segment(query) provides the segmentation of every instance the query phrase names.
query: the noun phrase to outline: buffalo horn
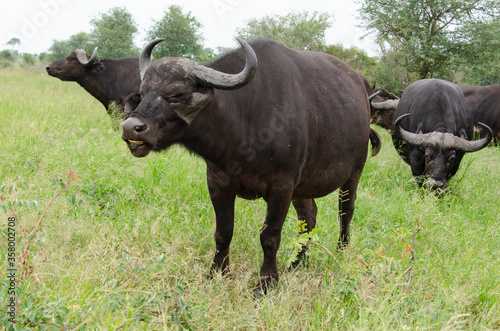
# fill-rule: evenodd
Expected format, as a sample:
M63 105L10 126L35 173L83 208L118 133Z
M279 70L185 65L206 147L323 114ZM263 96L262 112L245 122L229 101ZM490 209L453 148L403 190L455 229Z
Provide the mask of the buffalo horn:
M468 140L456 137L456 141L457 147L455 148L464 152L474 152L478 151L488 145L492 138L493 134L493 133L490 127L484 123L478 122L478 124L482 126L487 132L487 136L484 138L480 140L472 141L468 141Z
M368 97L369 101L371 102L374 97L381 93L380 89L379 91L377 91L372 94Z
M405 141L413 145L419 146L423 144L424 144L428 134L417 133L412 133L407 131L400 127L399 122L404 118L411 115L411 113L407 113L398 117L394 123L394 127L395 129Z
M90 66L95 62L97 57L97 53L98 47L95 47L90 59L87 59L87 55L85 51L82 49L78 49L75 51L77 55L77 58L80 63L85 66Z
M244 68L239 74L228 74L197 64L194 67L192 73L193 77L202 85L215 88L228 90L237 89L249 83L255 74L256 73L258 61L255 53L248 43L241 39L237 38L245 53L246 59L246 63Z
M390 99L385 101L377 103L371 102L372 107L376 109L381 110L396 109L399 103L399 100L394 100Z
M424 134L420 133L412 133L407 131L400 127L399 122L405 117L409 116L411 114L404 114L397 118L394 124L394 126L404 140L412 145L423 146L430 144L432 142L441 144L443 148L452 148L464 152L476 152L488 145L493 135L491 128L483 123L479 122L477 123L486 129L488 133L487 137L477 141L471 141L456 136L450 133L434 132Z
M163 38L157 38L146 45L142 51L139 58L139 62L140 76L142 81L144 78L145 73L147 69L151 63L151 54L154 47L159 43L164 40L166 39Z

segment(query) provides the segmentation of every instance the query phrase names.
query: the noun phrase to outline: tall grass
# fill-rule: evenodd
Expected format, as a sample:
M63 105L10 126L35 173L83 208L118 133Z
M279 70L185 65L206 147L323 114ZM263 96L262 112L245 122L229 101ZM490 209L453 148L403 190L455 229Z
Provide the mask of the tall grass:
M448 193L440 197L418 189L406 164L397 156L387 133L377 127L384 145L379 155L368 160L360 183L350 245L345 252L335 252L338 234L336 193L317 200L319 209L316 242L333 252L338 262L320 246L310 246L309 266L290 273L285 271L296 245L296 214L291 209L284 227L278 261L281 282L262 300L253 300L252 293L262 261L259 232L267 210L264 201L237 200L235 233L231 250L231 276L206 280L214 250L213 237L215 218L206 187L204 161L179 147L141 159L131 156L103 107L75 83L65 83L38 72L2 69L0 73L0 140L1 219L4 225L14 212L19 222L16 232L18 270L17 285L17 326L28 329L133 330L193 329L346 330L415 330L456 329L481 330L500 329L500 209L499 204L500 148L490 147L465 157ZM3 234L0 240L0 273L4 286L0 291L0 299L4 308L7 298L7 228L2 225ZM13 329L4 314L0 316L0 325Z

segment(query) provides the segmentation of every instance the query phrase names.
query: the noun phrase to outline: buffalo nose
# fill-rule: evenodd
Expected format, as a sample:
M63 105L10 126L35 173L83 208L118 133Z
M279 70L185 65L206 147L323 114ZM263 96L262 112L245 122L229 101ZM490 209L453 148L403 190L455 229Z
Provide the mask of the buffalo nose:
M46 68L46 71L49 71L50 69L50 67L48 65Z
M131 117L123 122L122 125L123 130L128 132L133 130L136 133L140 133L146 131L149 127L137 118L133 117Z
M137 132L142 132L147 130L147 125L145 124L141 125L138 125L134 127L134 130Z
M443 189L445 186L445 182L441 180L435 180L433 183L433 189Z

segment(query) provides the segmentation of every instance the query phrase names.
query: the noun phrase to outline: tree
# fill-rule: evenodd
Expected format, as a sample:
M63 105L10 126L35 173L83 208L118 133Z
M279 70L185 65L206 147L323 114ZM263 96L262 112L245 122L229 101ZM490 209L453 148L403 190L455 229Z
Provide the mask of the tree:
M50 53L49 60L54 61L68 56L72 52L76 49L84 49L90 55L95 47L90 34L85 32L81 32L71 36L66 40L54 40L48 51Z
M19 45L21 42L19 38L12 38L5 44L12 46L12 50L14 51L16 45Z
M330 16L328 13L321 13L316 11L311 14L307 12L297 13L291 13L285 16L273 15L275 16L266 16L260 19L252 19L247 22L247 26L236 30L237 36L245 40L250 40L260 38L273 39L291 48L302 50L321 50L325 42L325 30L331 27Z
M155 49L155 56L159 57L170 56L191 58L195 59L199 57L203 58L206 54L203 47L203 38L199 31L202 25L190 12L184 14L181 7L177 5L171 5L165 10L162 19L153 22L152 26L146 33L147 37L146 42L149 42L157 38L165 38L165 41L159 44Z
M371 69L367 78L369 82L374 82L376 85L376 89L380 89L398 96L398 91L404 90L409 85L413 82L419 79L418 73L408 71L404 66L406 62L406 54L399 51L391 50L384 50L383 54L375 66Z
M360 17L363 22L362 26L366 28L371 32L376 34L380 43L388 43L390 46L389 50L398 54L402 66L412 73L417 73L419 79L436 76L443 78L449 78L452 73L450 69L453 58L463 52L464 44L469 41L461 39L460 27L483 20L485 16L493 15L495 10L495 2L498 6L498 0L361 0L357 0L361 2Z
M138 50L133 41L134 36L138 30L132 16L125 8L113 7L105 13L101 13L96 17L90 20L90 24L94 27L91 33L91 37L96 47L99 47L99 57L113 57L117 58L121 57L138 56Z
M340 44L333 45L329 45L324 47L321 51L325 53L333 55L345 62L363 76L367 76L376 64L376 59L371 57L364 51L356 47L345 48Z
M208 62L212 60L216 57L217 53L211 48L203 48L203 49L200 54L196 56L196 61L203 63L204 62Z
M465 44L464 51L461 56L455 58L456 70L463 83L474 85L496 85L500 84L500 41L499 37L500 29L500 18L494 19L467 25L462 28L463 39L471 42Z

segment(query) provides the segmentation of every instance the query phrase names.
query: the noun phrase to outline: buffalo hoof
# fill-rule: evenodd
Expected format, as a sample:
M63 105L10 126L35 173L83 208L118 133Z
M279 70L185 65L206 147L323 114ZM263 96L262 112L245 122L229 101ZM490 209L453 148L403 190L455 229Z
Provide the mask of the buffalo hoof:
M265 290L264 292L262 288L259 287L255 289L254 293L254 297L256 300L260 300L261 299L266 295Z
M347 247L348 243L347 241L338 240L340 241L337 244L337 251L340 252L342 251Z
M271 278L272 277L267 277L265 278L261 278L260 285L255 289L254 294L254 298L256 299L260 299L267 295L271 289L277 285L277 279Z

